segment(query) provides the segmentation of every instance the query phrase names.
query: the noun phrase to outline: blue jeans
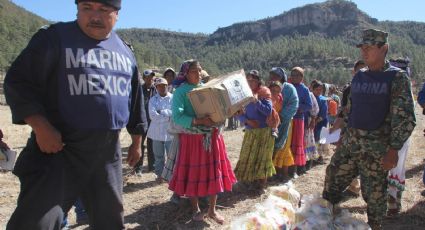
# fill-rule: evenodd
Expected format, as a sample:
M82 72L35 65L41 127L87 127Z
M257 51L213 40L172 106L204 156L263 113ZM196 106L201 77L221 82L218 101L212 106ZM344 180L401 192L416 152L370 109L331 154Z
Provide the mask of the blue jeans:
M86 212L82 202L80 198L78 198L74 204L75 208L74 210L76 214L76 219L77 223L81 221L87 220L88 218L88 216ZM64 219L62 225L62 227L64 227L68 225L68 213L64 214Z
M154 167L155 165L155 173L159 178L162 174L163 168L164 168L165 160L165 156L167 152L168 152L170 147L171 141L161 141L153 140L152 144L155 160Z
M74 212L75 210L77 222L79 221L77 220L81 220L89 218L88 217L86 211L80 198L78 198L75 203L74 205L75 207Z

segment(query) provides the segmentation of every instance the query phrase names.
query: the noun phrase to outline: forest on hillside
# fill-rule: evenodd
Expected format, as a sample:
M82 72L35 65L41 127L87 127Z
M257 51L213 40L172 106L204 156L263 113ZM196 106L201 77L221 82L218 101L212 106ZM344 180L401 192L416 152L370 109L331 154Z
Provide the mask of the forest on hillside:
M272 40L246 41L238 43L229 42L215 45L205 45L206 36L173 37L163 36L159 31L157 36L148 36L142 32L138 32L145 35L140 39L133 37L135 33L119 30L119 33L133 44L138 62L141 69L148 68L164 69L168 67L178 68L182 60L193 58L198 59L206 70L215 76L242 68L246 70L258 69L265 77L272 66L281 66L288 70L295 66L301 66L306 68L306 80L318 79L337 84L345 84L351 77L351 69L354 63L359 57L359 50L346 39L340 37L336 38L327 38L313 33L306 36L298 35L278 37ZM388 58L408 57L411 61L412 71L412 78L422 82L425 75L425 63L421 60L425 60L425 46L416 44L400 36L395 35L391 37Z

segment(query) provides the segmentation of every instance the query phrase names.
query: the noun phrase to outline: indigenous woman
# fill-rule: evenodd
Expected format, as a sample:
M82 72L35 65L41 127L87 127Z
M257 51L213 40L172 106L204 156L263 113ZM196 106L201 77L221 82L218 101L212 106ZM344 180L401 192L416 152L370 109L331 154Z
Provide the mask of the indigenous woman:
M214 125L213 121L209 117L197 118L193 108L188 98L187 93L202 85L200 74L202 70L200 63L195 60L190 60L183 63L179 75L175 80L186 83L176 89L173 96L172 105L172 118L175 123L183 128L179 134L179 151L172 178L168 187L178 195L182 196L184 195L189 197L191 202L194 221L203 221L205 214L200 210L198 197L202 197L209 196L209 206L207 216L220 224L224 224L224 218L216 212L215 208L218 193L226 191L231 191L232 187L236 180L229 161L222 136Z
M244 112L240 112L238 117L242 124L245 124L245 133L241 149L239 160L236 166L235 171L236 176L240 181L249 183L254 182L251 185L256 188L262 189L265 185L268 177L271 177L275 172L272 160L274 142L274 138L271 132L271 128L267 126L266 122L267 118L272 112L272 103L270 90L262 85L259 74L257 70L251 70L247 76L248 83L255 97L255 101L247 105Z
M278 81L282 83L282 108L279 114L280 116L281 123L278 128L278 136L275 141L274 150L274 155L273 162L275 167L278 174L278 178L285 180L283 181L289 180L288 170L289 166L294 165L294 160L293 155L291 150L292 132L292 119L296 112L298 108L298 98L297 93L295 87L291 84L287 82L287 76L283 68L279 67L274 67L270 70L269 77L270 81Z
M306 158L304 147L304 113L312 109L312 104L308 88L302 83L304 76L304 70L300 67L294 67L291 71L290 80L296 89L299 100L299 105L298 110L293 119L293 133L291 146L293 154L294 154L296 170L298 174L302 174L305 172Z

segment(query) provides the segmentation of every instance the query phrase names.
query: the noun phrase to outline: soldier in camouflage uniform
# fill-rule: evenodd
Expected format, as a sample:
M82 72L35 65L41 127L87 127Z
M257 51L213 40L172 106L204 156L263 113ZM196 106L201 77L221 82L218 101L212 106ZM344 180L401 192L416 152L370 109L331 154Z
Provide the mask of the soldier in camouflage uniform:
M398 68L390 66L385 59L389 46L387 41L388 33L372 29L363 31L363 41L357 46L361 51L361 55L367 66L359 71L352 80L352 86L348 102L348 111L345 115L347 123L341 142L326 170L326 176L323 197L335 205L341 201L343 192L356 176L360 175L362 195L367 204L368 222L372 229L381 229L382 220L387 208L387 182L388 171L397 165L398 157L397 153L411 134L416 124L411 86L406 72Z

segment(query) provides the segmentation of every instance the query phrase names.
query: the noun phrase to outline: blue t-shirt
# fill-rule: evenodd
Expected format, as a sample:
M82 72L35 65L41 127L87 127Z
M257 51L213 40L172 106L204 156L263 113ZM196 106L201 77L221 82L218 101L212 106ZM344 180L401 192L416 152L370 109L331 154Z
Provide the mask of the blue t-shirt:
M295 114L294 118L299 119L304 119L304 113L311 110L312 108L312 103L309 91L309 89L302 83L298 84L294 84L294 86L296 89L299 100L299 104L297 113Z
M140 134L147 129L146 117L135 58L130 49L113 30L107 39L99 41L88 37L79 27L76 21L59 23L40 29L32 38L28 45L13 63L5 78L6 97L11 108L13 123L18 124L23 124L26 117L35 114L39 114L47 118L49 122L59 130L117 130L126 126L131 134Z
M59 110L66 123L73 127L87 129L121 129L127 124L129 116L131 97L131 79L136 70L136 61L131 51L113 30L107 39L99 41L91 38L84 34L78 26L76 22L57 24L57 29L60 39L60 48L61 52L58 73L58 83L59 91L58 96Z

